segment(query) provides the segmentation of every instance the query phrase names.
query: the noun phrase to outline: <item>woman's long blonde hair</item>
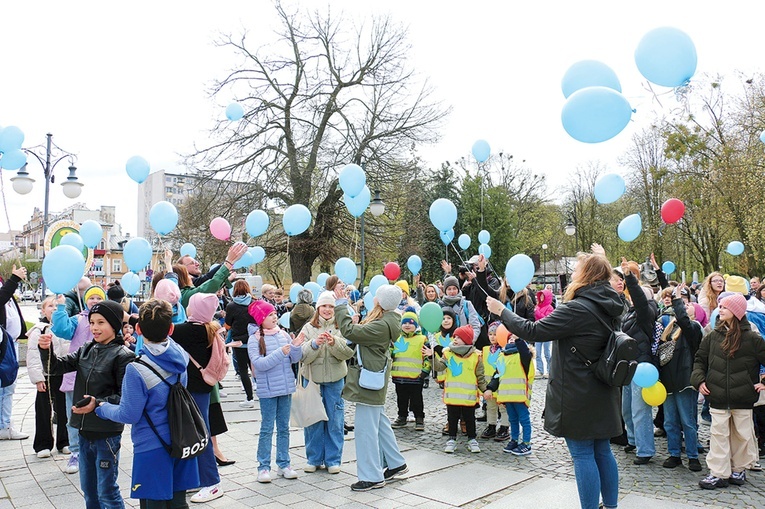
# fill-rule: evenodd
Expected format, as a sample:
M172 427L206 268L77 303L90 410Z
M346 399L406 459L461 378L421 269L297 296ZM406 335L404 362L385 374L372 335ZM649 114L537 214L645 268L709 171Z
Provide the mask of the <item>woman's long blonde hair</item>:
M564 296L565 301L573 299L576 291L586 286L602 281L609 282L612 274L612 267L607 259L600 255L583 253L579 253L577 257L577 263L575 272L576 278L572 278L572 282L567 286Z
M716 271L709 274L702 284L702 293L706 295L708 299L709 303L709 309L712 310L716 309L718 306L718 297L720 293L725 290L725 283L724 281L723 290L719 293L714 290L711 285L711 279L717 275L725 281L723 274Z
M375 304L372 310L368 312L367 316L365 318L361 323L366 324L376 320L382 317L385 311L379 304L380 303L375 302Z

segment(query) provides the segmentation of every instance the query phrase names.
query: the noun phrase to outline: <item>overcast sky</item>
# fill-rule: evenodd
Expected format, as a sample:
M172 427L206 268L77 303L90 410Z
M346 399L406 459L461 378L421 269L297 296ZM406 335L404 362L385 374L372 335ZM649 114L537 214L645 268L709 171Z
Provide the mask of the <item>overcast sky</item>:
M634 132L673 105L672 94L662 96L662 107L652 100L634 63L634 51L643 33L660 26L674 26L687 32L696 44L699 62L697 73L762 72L762 28L765 6L762 2L673 2L646 0L638 2L570 1L527 2L493 1L452 2L388 0L376 2L330 1L333 12L344 11L350 25L373 13L387 13L410 28L413 67L436 87L437 96L453 108L438 145L419 149L431 165L469 155L474 140L486 139L495 151L510 153L534 170L548 174L548 182L563 182L575 167L596 159L619 172L617 161ZM273 40L274 12L271 2L250 0L213 2L135 1L129 3L29 1L4 2L0 44L2 55L0 98L0 126L17 125L26 133L25 148L44 143L47 131L53 133L55 143L78 156L78 175L85 186L80 200L92 208L102 205L117 205L117 219L127 232L136 233L136 184L126 176L124 165L129 156L142 155L158 170L178 171L178 153L189 153L195 142L204 144L208 131L232 97L212 101L206 93L211 82L236 64L229 49L216 48L212 42L220 32L237 34L247 28L252 42ZM569 138L561 126L560 113L564 100L559 83L568 66L584 58L603 61L617 72L624 94L636 110L631 124L615 139L592 146ZM33 193L22 198L13 192L9 179L15 173L3 170L4 192L12 228L19 228L29 219L33 206L43 207L43 174L38 162L30 160L30 175L37 180ZM64 161L56 169L57 184L51 190L51 210L58 211L71 204L58 185L67 175ZM0 211L0 232L9 227ZM300 2L324 9L326 2ZM657 93L669 91L656 86Z

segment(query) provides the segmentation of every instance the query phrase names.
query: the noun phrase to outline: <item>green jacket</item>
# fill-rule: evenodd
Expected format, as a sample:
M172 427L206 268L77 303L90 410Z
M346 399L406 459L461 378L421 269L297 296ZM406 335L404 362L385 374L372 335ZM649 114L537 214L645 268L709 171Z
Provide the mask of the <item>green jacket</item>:
M386 371L385 385L381 390L375 391L361 388L358 383L361 368L354 362L349 367L346 382L342 395L348 401L370 405L382 406L385 402L390 375L391 365L390 346L398 337L400 329L400 315L394 311L386 311L381 318L372 322L362 325L353 324L346 305L341 305L335 307L335 315L341 334L358 347L365 368L372 371L381 371L384 367Z
M328 321L319 316L320 327L315 327L309 322L304 325L301 331L304 335L305 341L302 347L303 356L301 360L306 378L318 384L335 382L346 377L348 371L346 361L354 356L354 350L349 347L346 340L340 335L334 320ZM332 346L326 343L314 349L311 343L324 331L329 332L335 340Z
M184 308L187 308L191 296L196 293L216 293L228 280L230 273L229 269L225 265L221 265L213 277L205 282L201 285L196 287L192 286L185 287L181 289L181 301L180 301Z

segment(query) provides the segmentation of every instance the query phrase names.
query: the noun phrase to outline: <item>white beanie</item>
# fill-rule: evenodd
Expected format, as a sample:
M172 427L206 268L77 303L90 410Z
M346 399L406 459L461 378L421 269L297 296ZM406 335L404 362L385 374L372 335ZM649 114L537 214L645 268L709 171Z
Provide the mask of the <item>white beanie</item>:
M328 305L335 306L335 296L333 292L327 291L323 291L320 295L316 303L317 308L323 305Z
M400 288L396 286L388 284L386 284L379 287L375 295L375 297L380 305L384 310L389 311L396 309L401 301L402 292Z

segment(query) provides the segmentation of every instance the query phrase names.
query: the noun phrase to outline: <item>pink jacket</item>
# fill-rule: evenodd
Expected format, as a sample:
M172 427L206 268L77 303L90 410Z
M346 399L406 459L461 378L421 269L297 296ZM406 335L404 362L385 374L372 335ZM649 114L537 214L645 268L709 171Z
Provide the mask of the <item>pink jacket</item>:
M552 307L553 297L553 293L549 290L546 289L536 293L537 301L537 305L535 309L535 319L538 321L544 318L553 312L554 308Z

